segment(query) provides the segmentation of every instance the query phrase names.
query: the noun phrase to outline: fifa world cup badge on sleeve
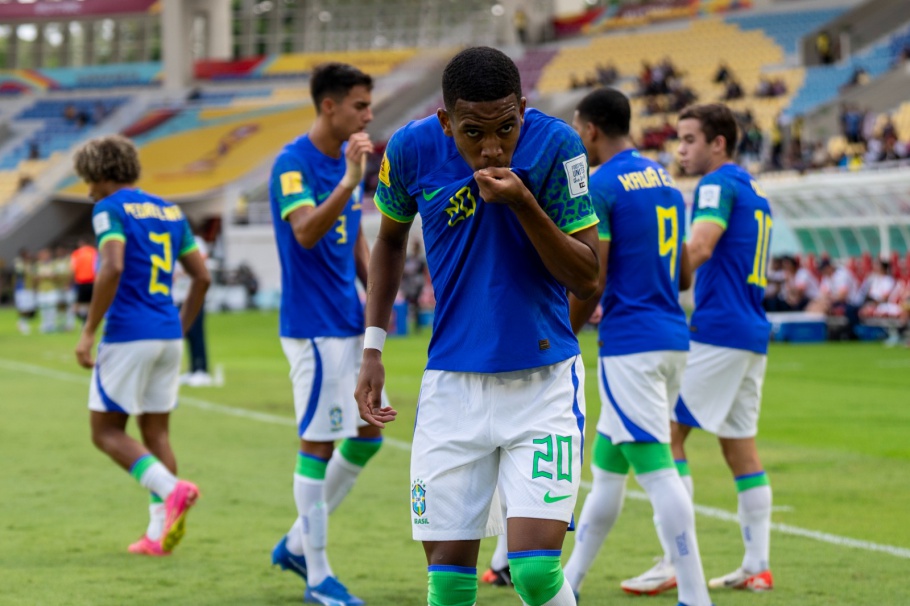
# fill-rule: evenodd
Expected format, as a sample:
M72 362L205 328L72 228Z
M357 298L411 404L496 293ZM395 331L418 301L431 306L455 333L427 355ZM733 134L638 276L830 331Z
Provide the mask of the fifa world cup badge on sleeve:
M588 168L586 158L583 154L563 162L564 168L567 176L569 189L571 197L577 197L588 193Z
M426 488L425 483L421 480L417 479L412 483L411 492L411 507L415 516L413 523L416 525L429 525L429 520L425 517L426 509Z

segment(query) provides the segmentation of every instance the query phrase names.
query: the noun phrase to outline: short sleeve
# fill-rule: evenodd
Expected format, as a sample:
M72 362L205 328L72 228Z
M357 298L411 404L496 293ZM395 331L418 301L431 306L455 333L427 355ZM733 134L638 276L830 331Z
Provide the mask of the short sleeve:
M301 207L308 206L315 207L316 203L312 187L306 180L300 161L293 158L285 151L277 159L273 167L271 188L280 208L281 217L284 221L295 210Z
M107 241L114 240L125 242L126 238L120 209L116 205L107 203L103 200L94 206L92 219L93 229L96 236L99 251Z
M552 143L553 152L549 166L550 170L541 184L538 201L544 210L562 232L569 234L575 233L598 223L598 218L589 191L589 172L586 154L580 138L567 127L555 125L551 127L559 130Z
M599 240L604 241L610 241L612 238L610 215L613 204L615 200L615 193L606 187L591 187L591 198L595 213L598 220L597 227Z
M183 225L182 232L182 246L178 255L179 258L199 249L189 223L185 216L182 221Z
M405 133L399 131L392 137L387 146L381 164L378 179L378 185L374 198L374 202L382 214L396 221L403 223L408 223L412 221L418 212L416 201L410 195L407 190L408 175L403 167L402 157L407 147L404 143Z
M701 180L695 192L692 223L706 221L715 223L726 229L733 206L735 195L734 187L717 175L709 175Z

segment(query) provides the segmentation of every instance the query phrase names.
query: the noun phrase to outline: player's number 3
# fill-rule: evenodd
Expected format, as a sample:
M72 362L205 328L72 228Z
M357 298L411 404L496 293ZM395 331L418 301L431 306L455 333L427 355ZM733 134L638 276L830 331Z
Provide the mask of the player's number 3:
M149 233L150 240L155 244L160 245L163 249L163 256L152 254L150 258L152 264L149 288L149 294L162 294L166 296L170 296L170 290L169 285L159 282L159 272L163 272L169 274L173 271L173 257L171 237L171 233Z

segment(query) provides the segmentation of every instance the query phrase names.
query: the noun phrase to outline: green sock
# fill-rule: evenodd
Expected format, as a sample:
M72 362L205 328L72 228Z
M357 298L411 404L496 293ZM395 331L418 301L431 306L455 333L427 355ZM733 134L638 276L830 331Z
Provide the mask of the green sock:
M428 606L475 606L477 593L477 572L475 568L447 565L430 565L428 569Z
M525 603L531 606L540 606L546 603L559 593L565 581L560 559L561 550L535 550L533 551L513 552L509 553L510 574L517 592Z
M297 458L295 473L301 476L316 480L324 480L328 463L328 461L299 451Z

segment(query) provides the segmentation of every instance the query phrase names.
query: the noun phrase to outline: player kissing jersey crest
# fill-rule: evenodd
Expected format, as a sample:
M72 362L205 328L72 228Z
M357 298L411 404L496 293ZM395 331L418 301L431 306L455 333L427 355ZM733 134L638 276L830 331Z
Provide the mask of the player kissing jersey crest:
M427 369L461 372L504 372L554 364L579 353L578 343L569 325L566 289L549 272L512 211L506 204L487 203L481 198L472 170L457 151L453 139L445 136L435 116L410 123L395 133L387 147L375 200L383 215L400 222L410 222L419 211L422 218L428 265L437 301ZM582 143L575 132L563 122L530 108L526 113L511 166L558 228L569 235L598 223L588 192L588 170Z

